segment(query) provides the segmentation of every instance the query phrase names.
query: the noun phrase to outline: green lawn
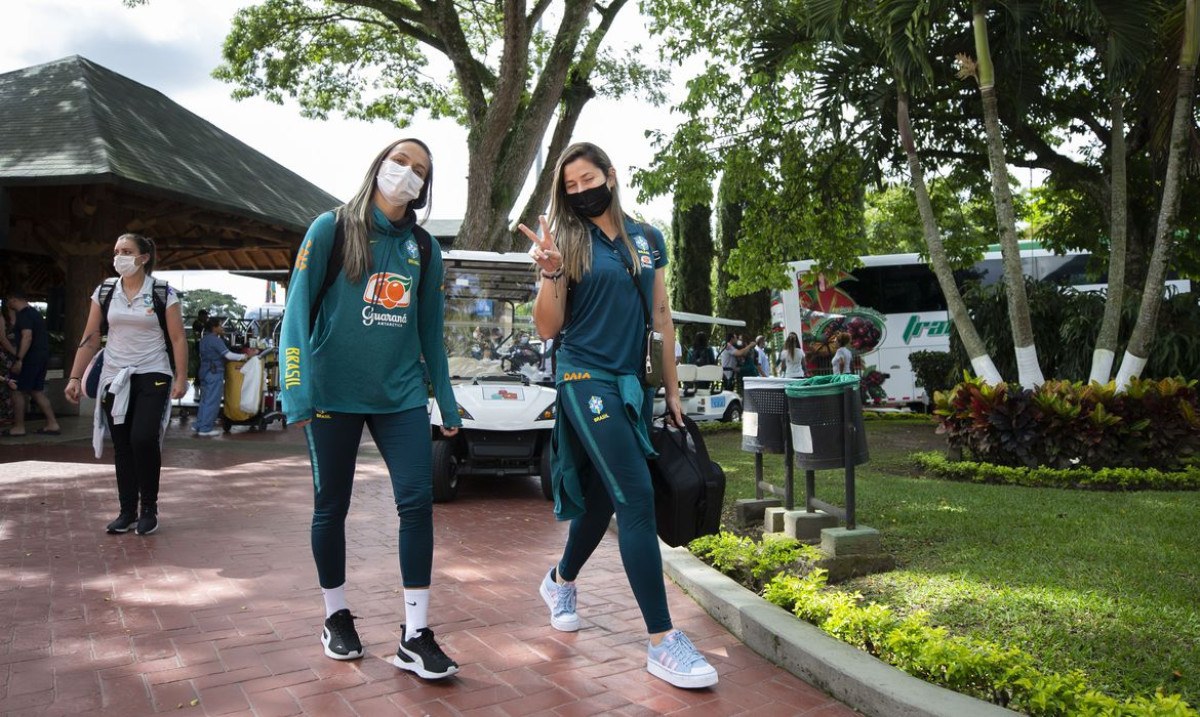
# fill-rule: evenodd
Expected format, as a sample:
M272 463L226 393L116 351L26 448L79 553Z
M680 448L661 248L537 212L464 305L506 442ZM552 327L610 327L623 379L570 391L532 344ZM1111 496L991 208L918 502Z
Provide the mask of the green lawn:
M918 478L904 457L912 451L942 447L930 424L902 421L866 422L872 461L858 468L858 523L881 529L884 549L898 559L897 571L860 579L842 586L903 611L922 609L954 632L1021 648L1041 661L1044 670L1083 669L1097 688L1114 695L1127 696L1154 692L1181 693L1195 707L1200 697L1200 493L1135 492L1107 493L956 483ZM707 434L709 452L724 468L729 480L726 501L753 496L753 455L741 451L739 432ZM843 497L842 471L818 472L817 496L840 505ZM782 456L764 456L766 478L782 482ZM797 504L803 504L803 472L796 472Z

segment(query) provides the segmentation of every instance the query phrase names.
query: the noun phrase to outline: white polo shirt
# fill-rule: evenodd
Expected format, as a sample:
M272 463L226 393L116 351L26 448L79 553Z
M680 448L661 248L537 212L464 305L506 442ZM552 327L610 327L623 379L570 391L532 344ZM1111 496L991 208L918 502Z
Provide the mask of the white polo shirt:
M162 373L173 377L166 346L167 342L154 310L152 290L153 278L147 274L140 290L131 300L126 294L118 279L109 304L108 319L109 327L100 384L105 385L122 369L132 366L134 374ZM167 307L180 303L178 297L173 289L168 286ZM99 285L90 298L99 306Z

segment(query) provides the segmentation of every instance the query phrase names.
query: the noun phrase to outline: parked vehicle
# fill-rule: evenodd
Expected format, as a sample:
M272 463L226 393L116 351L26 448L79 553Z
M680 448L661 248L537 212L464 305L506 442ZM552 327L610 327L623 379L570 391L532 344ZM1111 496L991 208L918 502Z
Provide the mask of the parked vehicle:
M683 413L696 422L717 420L726 421L740 421L742 412L742 399L736 391L724 389L722 383L722 370L720 364L699 366L685 363L676 366L681 389L681 406ZM689 337L700 331L709 330L713 327L743 328L747 325L741 320L672 311L672 318L677 329L682 328L682 336ZM654 406L655 415L660 415L665 409L664 391L660 389L656 394ZM721 345L713 347L715 355L720 353Z
M917 254L861 256L862 266L849 273L821 273L811 261L789 262L790 287L780 292L784 330L804 336L809 373L819 373L828 367L827 351L837 334L848 333L869 400L879 405L904 406L923 411L930 398L917 384L908 356L915 351L948 351L951 326L944 297L931 267ZM1089 265L1091 254L1080 252L1058 255L1032 241L1021 244L1022 267L1026 275L1040 281L1069 285L1081 291L1104 291L1107 278L1093 274ZM1004 280L1003 265L997 246L969 269L955 272L959 282L978 281L988 285ZM1167 290L1189 291L1191 282L1170 277Z

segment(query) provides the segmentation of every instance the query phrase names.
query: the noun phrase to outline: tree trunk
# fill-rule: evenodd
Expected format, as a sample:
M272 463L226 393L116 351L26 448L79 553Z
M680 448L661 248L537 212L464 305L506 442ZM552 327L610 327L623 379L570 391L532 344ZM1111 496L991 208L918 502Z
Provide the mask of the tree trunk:
M1118 340L1125 279L1127 244L1127 194L1124 125L1123 114L1124 102L1121 90L1114 90L1111 98L1112 108L1111 175L1111 235L1105 308L1101 325L1094 350L1089 381L1104 384L1109 382Z
M954 278L943 244L914 140L908 108L908 97L906 91L898 90L897 113L898 130L903 148L907 157L913 187L922 223L923 233L929 253L930 262L946 301L950 317L963 342L975 373L993 386L1004 382L995 366L970 316Z
M1137 318L1116 379L1118 392L1123 392L1133 378L1139 377L1147 362L1150 342L1153 335L1164 292L1166 270L1172 246L1172 236L1181 198L1185 156L1192 122L1192 106L1197 58L1200 53L1200 7L1195 0L1187 0L1184 37L1180 57L1178 83L1166 173L1154 244Z
M978 78L982 97L991 180L1005 272L1010 324L1014 341L1019 384L1025 387L1033 387L1045 382L1037 358L1021 261L1003 139L1001 132L990 50L988 42L985 4L983 0L974 0L973 9Z
M586 103L595 96L595 92L586 81L575 80L566 90L561 111L550 142L542 169L536 180L535 187L520 216L520 222L536 230L538 217L546 212L553 186L555 165L562 152L569 146L578 120ZM528 241L523 235L513 237L512 250L525 251L528 247Z

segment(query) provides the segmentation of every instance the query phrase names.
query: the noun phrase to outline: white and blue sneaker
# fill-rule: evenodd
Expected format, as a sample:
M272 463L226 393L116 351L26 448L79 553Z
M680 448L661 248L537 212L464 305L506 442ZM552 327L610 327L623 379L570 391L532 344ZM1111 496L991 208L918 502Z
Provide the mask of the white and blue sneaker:
M574 582L559 584L554 578L553 567L546 575L540 586L539 592L550 610L550 620L552 627L558 630L568 632L578 631L580 627L580 621L576 611L576 600L577 590Z
M693 689L714 686L718 681L717 672L698 651L687 637L680 630L671 630L657 646L649 643L647 654L647 668L650 673L676 687Z

